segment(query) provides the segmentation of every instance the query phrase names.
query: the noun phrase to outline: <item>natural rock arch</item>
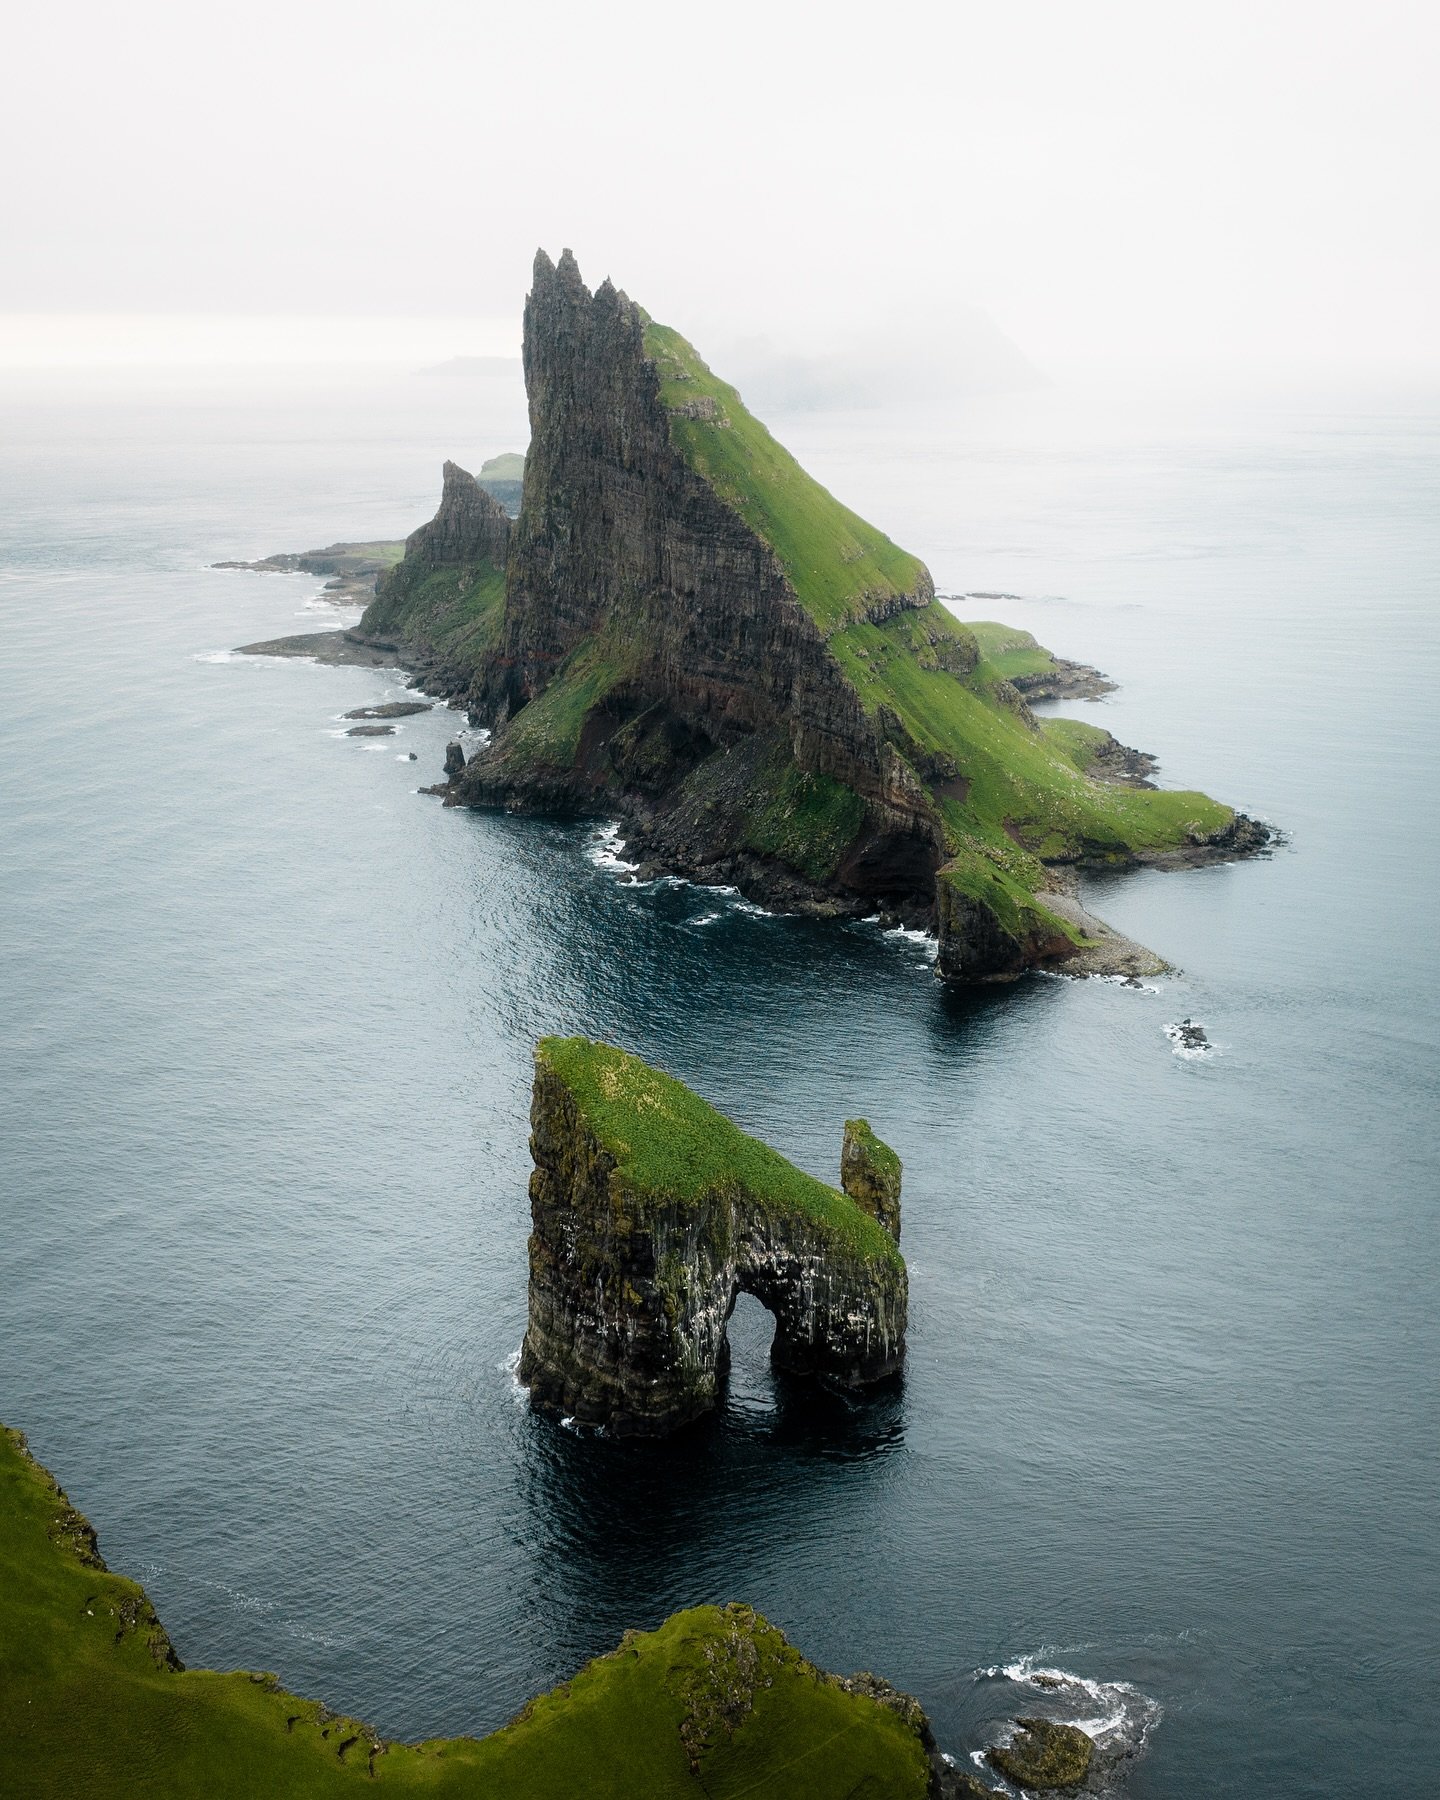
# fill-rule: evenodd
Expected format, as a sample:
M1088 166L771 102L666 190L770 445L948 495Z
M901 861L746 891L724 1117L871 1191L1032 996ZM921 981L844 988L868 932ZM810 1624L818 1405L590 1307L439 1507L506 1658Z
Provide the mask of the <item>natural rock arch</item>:
M846 1125L845 1194L828 1187L744 1133L679 1082L622 1051L575 1038L544 1040L537 1049L533 1100L529 1320L518 1371L536 1403L623 1435L662 1435L713 1408L725 1363L726 1324L739 1292L752 1293L777 1320L772 1356L777 1366L853 1389L894 1375L903 1364L908 1294L905 1265L898 1250L900 1161L858 1120Z

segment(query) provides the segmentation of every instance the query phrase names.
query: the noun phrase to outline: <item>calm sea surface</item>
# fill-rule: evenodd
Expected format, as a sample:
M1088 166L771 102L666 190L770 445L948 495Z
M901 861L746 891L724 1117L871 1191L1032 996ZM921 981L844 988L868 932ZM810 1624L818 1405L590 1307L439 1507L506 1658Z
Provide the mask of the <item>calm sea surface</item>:
M961 616L1004 617L1124 684L1083 714L1162 758L1162 773L1282 823L1290 843L1267 862L1090 884L1099 911L1184 971L1146 990L1046 979L968 997L939 990L923 942L764 916L705 889L627 886L592 828L449 812L425 796L456 718L438 710L379 740L344 738L337 716L400 691L392 675L226 656L233 644L334 622L313 578L211 573L212 560L407 531L433 510L445 454L470 465L525 441L519 381L260 376L7 383L0 437L1 799L0 1406L96 1522L111 1565L142 1577L186 1662L263 1668L400 1736L487 1730L622 1633L696 1600L751 1600L827 1667L879 1669L921 1698L956 1757L1037 1698L1035 1668L1071 1671L1067 1711L1144 1748L1124 1773L1133 1800L1431 1794L1440 1552L1437 1170L1440 404L1370 394L1131 400L1060 392L975 403L942 424L864 417L777 422L820 478L928 560L941 588L1023 596L958 604ZM553 1030L606 1035L663 1064L812 1170L834 1178L843 1117L863 1112L903 1156L913 1323L904 1389L852 1405L771 1378L759 1308L736 1313L736 1368L724 1413L666 1445L618 1445L530 1416L505 1367L524 1329L530 1047ZM1177 1056L1164 1027L1188 1015L1205 1025L1213 1054Z

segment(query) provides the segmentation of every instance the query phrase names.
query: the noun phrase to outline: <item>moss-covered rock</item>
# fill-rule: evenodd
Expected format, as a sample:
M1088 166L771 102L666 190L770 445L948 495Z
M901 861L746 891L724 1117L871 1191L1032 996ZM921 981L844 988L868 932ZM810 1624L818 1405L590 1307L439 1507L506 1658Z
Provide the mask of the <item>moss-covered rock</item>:
M1007 1745L992 1747L986 1754L993 1765L1005 1778L1030 1791L1074 1789L1082 1785L1088 1775L1095 1748L1094 1740L1078 1727L1035 1717L1017 1719L1018 1732Z
M841 1159L841 1184L845 1193L883 1226L898 1243L901 1230L900 1201L902 1166L899 1156L878 1138L866 1120L856 1119L845 1122Z
M777 1318L772 1357L779 1367L855 1389L895 1375L903 1362L907 1311L907 1272L892 1235L872 1214L742 1131L679 1081L621 1050L581 1038L551 1039L538 1045L533 1096L529 1318L518 1371L537 1404L623 1435L661 1435L714 1407L726 1356L726 1324L740 1291L755 1294Z

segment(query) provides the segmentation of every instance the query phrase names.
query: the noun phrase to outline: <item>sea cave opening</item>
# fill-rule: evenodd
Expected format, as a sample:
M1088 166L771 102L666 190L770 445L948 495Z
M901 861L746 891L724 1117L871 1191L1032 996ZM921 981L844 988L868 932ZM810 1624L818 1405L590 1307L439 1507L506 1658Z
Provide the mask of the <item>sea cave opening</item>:
M738 1290L726 1323L727 1361L726 1400L729 1405L751 1410L773 1411L776 1403L775 1384L771 1361L771 1350L776 1328L776 1318L755 1295Z

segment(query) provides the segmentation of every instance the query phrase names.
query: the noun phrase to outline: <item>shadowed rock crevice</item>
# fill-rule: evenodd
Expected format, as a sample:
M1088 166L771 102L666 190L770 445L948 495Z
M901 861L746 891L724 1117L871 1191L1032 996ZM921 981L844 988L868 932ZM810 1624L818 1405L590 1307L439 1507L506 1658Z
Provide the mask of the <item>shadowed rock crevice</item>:
M518 1371L537 1404L622 1435L663 1435L714 1408L726 1358L726 1324L741 1291L755 1296L776 1318L772 1360L784 1370L854 1390L885 1380L903 1365L908 1293L905 1267L890 1229L845 1195L808 1175L738 1128L677 1081L624 1052L582 1039L546 1039L537 1049L533 1098L529 1320ZM892 1209L898 1233L898 1159L886 1151L896 1170Z

